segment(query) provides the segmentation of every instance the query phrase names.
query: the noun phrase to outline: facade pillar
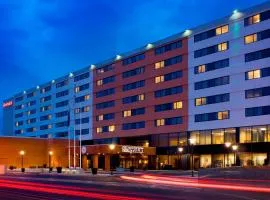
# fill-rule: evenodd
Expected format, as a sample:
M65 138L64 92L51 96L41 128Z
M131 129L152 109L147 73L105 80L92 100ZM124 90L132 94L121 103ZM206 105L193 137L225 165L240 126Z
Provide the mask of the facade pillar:
M93 164L93 168L98 168L98 157L99 159L98 155L92 155Z
M106 154L105 157L105 171L110 171L111 169L111 156Z
M88 169L87 156L88 155L82 155L82 167L85 171L86 170Z

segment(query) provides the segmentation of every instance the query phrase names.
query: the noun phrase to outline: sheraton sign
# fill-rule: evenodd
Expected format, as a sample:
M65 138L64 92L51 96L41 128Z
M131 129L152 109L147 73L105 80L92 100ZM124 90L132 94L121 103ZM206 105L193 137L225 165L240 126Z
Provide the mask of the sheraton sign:
M135 146L122 146L122 152L125 153L144 153L144 148L143 147Z

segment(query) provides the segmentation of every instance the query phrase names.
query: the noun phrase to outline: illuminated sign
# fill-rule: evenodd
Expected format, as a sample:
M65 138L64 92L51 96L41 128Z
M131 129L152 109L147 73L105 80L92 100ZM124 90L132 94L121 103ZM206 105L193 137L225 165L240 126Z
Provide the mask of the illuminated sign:
M3 108L5 108L9 107L13 105L13 101L7 101L9 102L4 102L3 104Z
M143 147L135 146L122 146L122 152L125 153L144 153L144 148Z
M87 149L84 145L81 150L81 151L84 155L87 151Z

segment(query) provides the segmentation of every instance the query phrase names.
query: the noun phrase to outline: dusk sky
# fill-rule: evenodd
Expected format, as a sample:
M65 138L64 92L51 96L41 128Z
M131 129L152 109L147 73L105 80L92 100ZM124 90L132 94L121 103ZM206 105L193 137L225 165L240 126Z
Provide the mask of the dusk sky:
M0 66L1 70L0 87L0 102L14 94L64 75L91 64L110 58L114 56L168 36L207 22L220 18L229 14L235 9L243 9L266 1L264 0L187 0L83 0L0 0ZM2 121L2 111L0 108L0 128Z

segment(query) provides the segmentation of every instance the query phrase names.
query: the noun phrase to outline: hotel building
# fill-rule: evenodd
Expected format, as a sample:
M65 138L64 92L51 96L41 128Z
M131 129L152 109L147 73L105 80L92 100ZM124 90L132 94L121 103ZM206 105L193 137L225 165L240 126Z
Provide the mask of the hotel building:
M222 167L233 165L261 165L269 163L270 157L270 23L270 3L267 2L244 10L235 10L231 15L198 27L193 28L125 54L118 55L114 58L88 67L47 83L17 94L3 102L4 112L4 133L11 136L22 137L61 138L82 138L83 162L90 167L102 167L107 169L118 166L126 168L133 166L140 168L189 168L193 164L194 168L205 167Z

